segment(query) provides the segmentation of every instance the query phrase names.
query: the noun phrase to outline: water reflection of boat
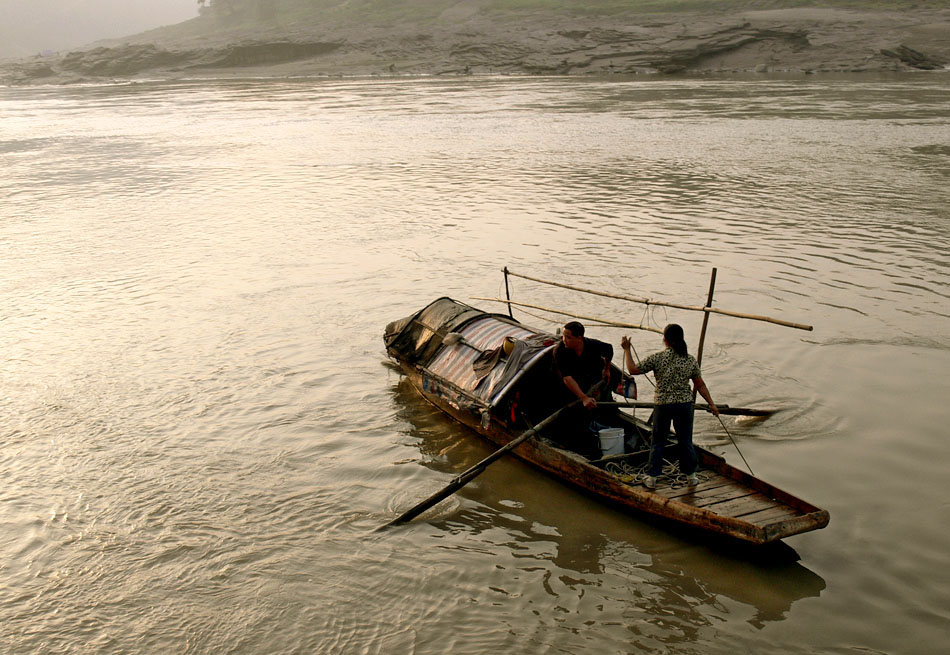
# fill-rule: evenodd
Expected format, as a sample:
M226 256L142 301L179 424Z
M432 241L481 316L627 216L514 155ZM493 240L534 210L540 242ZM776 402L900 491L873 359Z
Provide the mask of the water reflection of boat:
M550 373L550 357L556 338L501 315L487 313L448 298L440 298L416 313L386 326L385 341L388 355L396 361L422 396L442 411L497 445L505 445L557 409L560 400L558 382ZM705 449L696 448L704 480L696 486L662 484L652 491L641 486L616 465L642 466L648 456L646 449L633 448L633 452L592 461L558 446L551 431L565 429L557 422L538 437L525 441L512 451L518 457L567 484L593 495L597 499L632 511L643 512L703 531L755 544L773 542L792 535L824 527L829 521L829 513L734 467ZM652 432L650 424L615 409L607 415L601 414L598 421L624 429L628 444L647 443ZM509 355L503 347L507 337L515 343ZM618 380L621 371L613 369Z
M525 567L550 569L596 585L606 586L602 576L616 573L626 580L644 580L635 595L615 594L616 602L629 604L628 612L668 616L671 611L694 612L700 607L718 603L724 597L755 609L748 621L757 628L783 619L796 601L820 596L826 587L824 579L801 564L797 552L782 541L756 547L725 539L696 541L688 528L679 531L674 524L655 525L650 521L631 521L623 514L577 496L551 478L534 475L522 464L511 460L500 464L495 474L481 477L479 485L464 492L470 502L460 510L456 504L450 520L435 520L437 529L474 536L491 535L509 544ZM393 389L398 415L426 459L426 465L447 474L466 469L486 455L485 446L477 439L459 441L446 416L424 403L406 377ZM678 616L686 623L702 622L701 616ZM571 505L575 511L563 511Z

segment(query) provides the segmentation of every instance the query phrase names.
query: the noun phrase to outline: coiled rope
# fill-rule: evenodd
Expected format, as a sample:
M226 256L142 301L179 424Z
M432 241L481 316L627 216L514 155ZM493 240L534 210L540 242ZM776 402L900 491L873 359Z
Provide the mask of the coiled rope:
M633 485L644 484L645 478L649 476L648 471L649 466L648 462L635 466L625 461L607 463L604 467L605 471L614 476L626 484ZM677 462L664 458L661 475L655 477L658 484L663 483L668 485L672 488L679 488L688 486L688 476L681 472ZM710 480L709 476L697 470L696 475L700 483Z

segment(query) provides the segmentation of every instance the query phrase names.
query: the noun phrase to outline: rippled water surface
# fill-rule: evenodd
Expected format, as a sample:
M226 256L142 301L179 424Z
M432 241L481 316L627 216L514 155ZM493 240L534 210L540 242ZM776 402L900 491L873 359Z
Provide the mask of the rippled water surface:
M0 90L0 651L7 653L880 653L945 653L950 624L947 545L950 537L946 443L950 358L950 88L946 76L705 80L595 79L329 80L194 82ZM372 531L490 452L489 447L424 404L384 359L382 327L442 294L501 311L501 306L470 298L504 295L503 268L609 292L702 305L715 266L717 307L814 325L812 332L713 315L704 355L704 378L720 403L781 409L767 421L729 425L754 473L832 512L828 529L787 539L786 547L753 554L605 508L512 460L501 461L426 520L380 534ZM657 325L680 321L695 349L700 315L613 301L514 279L514 300L596 317ZM740 467L739 455L718 424L700 415L696 439ZM516 318L552 330L564 317L533 310ZM659 348L655 333L632 334L640 354ZM591 334L617 344L624 331L592 325Z

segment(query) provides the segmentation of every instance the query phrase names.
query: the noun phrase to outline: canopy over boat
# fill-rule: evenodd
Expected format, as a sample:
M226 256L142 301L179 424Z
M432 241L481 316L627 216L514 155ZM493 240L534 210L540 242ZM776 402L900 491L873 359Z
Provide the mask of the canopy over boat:
M528 328L504 315L487 313L443 296L413 315L387 325L384 338L389 356L408 363L421 365L429 375L454 387L473 401L487 408L497 407L520 377L557 344L557 337ZM511 352L502 356L506 337L513 342Z

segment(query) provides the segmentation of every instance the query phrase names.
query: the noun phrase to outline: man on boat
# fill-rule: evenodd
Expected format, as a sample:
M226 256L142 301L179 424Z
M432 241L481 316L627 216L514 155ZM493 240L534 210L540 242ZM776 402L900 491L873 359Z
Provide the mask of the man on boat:
M568 448L593 459L599 458L601 454L596 436L590 426L597 408L597 400L604 393L609 393L609 378L613 349L610 344L583 336L586 328L580 323L572 320L562 328L561 342L553 350L553 359L556 375L560 377L565 389L565 403L577 398L583 405L565 413L566 417L558 423L554 438ZM592 387L603 379L605 383L591 395L587 395Z

